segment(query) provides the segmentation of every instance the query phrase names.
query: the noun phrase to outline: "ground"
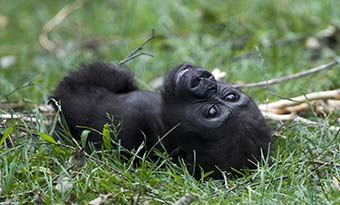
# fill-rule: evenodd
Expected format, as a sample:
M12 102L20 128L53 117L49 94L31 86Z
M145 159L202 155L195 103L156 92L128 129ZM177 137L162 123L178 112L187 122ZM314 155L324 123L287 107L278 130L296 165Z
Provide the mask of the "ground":
M255 82L282 76L308 69L332 61L340 52L340 39L337 35L331 43L321 41L320 49L314 49L306 41L328 27L340 25L340 0L319 1L285 0L281 1L257 0L224 1L186 0L165 1L149 0L118 1L114 0L86 1L84 5L75 10L47 35L63 52L56 55L42 48L39 39L43 26L63 8L74 1L14 0L10 1L0 0L0 97L1 103L0 114L20 113L33 114L38 120L46 120L47 116L37 109L38 105L46 104L53 89L63 76L76 68L79 63L96 61L119 62L155 29L157 37L145 46L144 50L155 57L142 56L126 64L132 69L139 85L144 89L158 90L156 81L172 67L185 61L201 65L211 70L218 68L226 73L225 81L234 84ZM259 204L340 204L340 138L338 133L328 129L328 125L339 125L340 111L325 116L312 111L303 116L309 119L320 122L323 126L317 128L294 122L284 124L270 121L270 125L276 131L273 155L256 170L249 170L243 177L235 178L227 176L226 180L219 181L208 179L196 180L182 167L172 164L165 154L157 164L143 159L136 165L133 158L125 162L116 151L99 155L85 156L87 162L77 166L68 162L75 152L73 147L56 145L49 138L54 128L44 123L34 123L21 120L0 119L0 137L9 135L14 144L0 142L0 202L67 203L86 204L103 194L107 196L104 201L116 204L168 204L180 201L182 197L191 193L198 196L193 198L193 204L228 204L232 203ZM340 87L340 70L337 66L330 70L265 88L243 89L258 103L289 98L314 91L335 89Z

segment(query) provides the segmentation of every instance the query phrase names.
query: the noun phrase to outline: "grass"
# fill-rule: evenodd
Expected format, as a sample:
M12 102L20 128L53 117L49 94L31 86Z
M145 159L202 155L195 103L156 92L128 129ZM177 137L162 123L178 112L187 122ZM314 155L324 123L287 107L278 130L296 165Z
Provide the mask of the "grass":
M216 67L227 72L226 81L231 83L242 82L254 82L281 76L326 63L332 60L333 56L325 55L311 61L312 52L305 47L305 39L332 24L340 25L340 2L336 0L320 1L279 1L259 0L225 1L185 0L167 1L145 0L123 1L110 0L92 1L75 11L50 33L49 37L65 50L66 55L57 57L45 52L39 44L38 37L43 25L63 7L73 1L46 1L0 0L0 16L5 20L0 21L0 60L5 56L15 56L15 63L7 68L0 67L0 100L16 104L1 103L0 113L32 113L40 120L48 120L35 105L45 103L58 81L80 63L101 60L117 63L150 34L152 27L156 30L157 38L145 47L147 51L154 54L154 58L144 56L136 59L128 64L143 88L150 89L153 79L161 76L174 65L187 61L204 66L211 70ZM77 169L69 168L68 160L74 155L74 149L49 143L37 135L39 131L50 135L53 129L42 123L28 123L18 119L11 128L12 120L1 119L0 136L9 132L15 146L0 145L0 201L10 203L85 204L103 194L112 194L109 198L115 204L135 204L142 203L161 204L175 202L187 193L193 193L199 195L192 204L340 204L339 182L340 178L340 134L328 130L327 126L316 128L297 123L281 124L270 122L273 128L281 127L275 139L275 148L270 161L239 178L228 177L227 182L208 179L196 180L182 167L172 164L164 154L157 164L143 159L137 166L130 160L120 160L119 153L108 153L88 159L84 166ZM330 71L283 83L264 89L245 89L257 102L287 98L313 91L339 88L340 71L338 66ZM307 117L325 124L336 125L340 116L339 110L325 118L312 112ZM85 48L87 41L97 40L96 50ZM71 179L72 188L58 192L56 185L68 185ZM335 54L340 55L338 44Z

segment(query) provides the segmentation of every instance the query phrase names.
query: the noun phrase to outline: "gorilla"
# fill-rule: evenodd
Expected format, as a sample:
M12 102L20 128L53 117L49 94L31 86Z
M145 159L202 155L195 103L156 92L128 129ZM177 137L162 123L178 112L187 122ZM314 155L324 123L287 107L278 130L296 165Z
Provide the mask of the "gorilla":
M221 171L240 170L247 167L255 168L257 162L270 153L270 145L272 141L272 133L260 111L250 97L230 85L217 81L211 73L201 67L186 63L176 66L164 77L164 84L160 93L138 89L132 74L127 68L118 65L99 62L80 66L80 69L72 73L61 81L54 92L53 97L59 103L64 118L74 139L79 140L84 126L101 131L106 123L110 122L108 115L112 116L115 126L119 126L119 131L116 137L120 142L122 146L129 150L136 149L144 142L145 147L144 151L151 148L164 149L174 158L183 160L189 169L197 166L208 172L212 171L211 177L218 179L222 177ZM101 147L103 138L100 132L91 132L87 139L89 143L94 143L97 148ZM197 177L200 173L196 170L193 174Z

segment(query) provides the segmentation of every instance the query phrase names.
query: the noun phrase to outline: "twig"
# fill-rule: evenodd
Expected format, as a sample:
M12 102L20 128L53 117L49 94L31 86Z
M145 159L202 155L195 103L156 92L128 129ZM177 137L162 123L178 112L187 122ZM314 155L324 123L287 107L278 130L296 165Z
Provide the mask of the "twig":
M138 52L142 50L145 45L153 39L155 38L155 31L156 30L152 29L151 34L145 41L130 53L129 53L127 57L129 57L136 54Z
M21 197L27 195L31 195L36 193L40 191L38 189L34 189L32 190L31 190L20 193L9 195L0 195L0 199L2 200L3 199L7 199L17 197Z
M316 92L310 93L289 99L279 100L271 103L265 104L260 104L259 108L266 119L278 121L291 121L303 123L315 127L320 127L325 126L317 122L310 120L304 118L297 115L297 113L302 112L308 110L310 105L314 105L314 106L319 104L323 102L323 100L327 100L326 104L331 108L331 104L328 102L332 102L331 100L338 102L340 98L340 89L336 89L338 90L333 90ZM328 126L328 129L334 131L340 131L340 127L336 126ZM340 107L334 103L332 109L337 109ZM316 111L321 109L317 106Z
M340 99L340 89L336 89L338 90L333 90L316 92L310 93L296 97L289 99L281 100L266 104L260 104L259 107L263 111L275 109L281 109L289 106L293 106L310 101L318 100L335 99Z
M39 36L39 41L42 47L51 53L58 55L63 53L63 50L59 49L56 44L48 38L48 34L58 25L69 15L74 11L82 7L86 2L86 0L77 0L72 3L64 7L51 19L44 25L41 32Z
M145 55L153 57L153 55L145 52L141 52L146 44L148 43L155 38L155 31L156 30L152 29L151 34L149 37L136 48L131 52L127 55L127 57L122 60L118 63L118 65L122 65L135 58L142 55Z
M45 124L49 124L49 120L41 120L37 118L38 117L33 114L26 114L18 113L20 114L14 113L2 113L4 114L0 114L0 120L5 120L3 121L16 119L21 120L26 122L39 123L43 122ZM50 117L54 115L55 113L54 111L50 109L50 107L43 105L42 105L37 108L39 108L39 112L44 114L44 116ZM41 110L41 109L45 109L46 110Z
M292 113L290 114L278 114L267 112L262 111L262 113L266 119L269 119L279 121L291 121L303 123L314 127L322 127L323 125L314 121L309 120L301 117L297 115ZM332 126L330 126L327 128L333 131L339 131L340 129L340 127Z
M218 166L215 166L216 169L222 174L224 182L225 189L228 190L229 190L228 179L227 181L226 171L221 170Z
M29 122L38 122L39 120L33 115L16 114L10 114L6 113L8 114L0 114L0 119L4 120L13 119L18 119Z
M41 104L39 104L28 99L24 99L20 101L9 102L8 100L4 100L0 101L0 105L2 108L9 109L23 109L26 105L31 106L41 106Z
M279 176L281 177L273 178L275 179L265 181L264 183L266 183L266 184L272 181L277 181L281 180L288 179L288 176ZM257 186L261 184L263 182L256 182L252 183L246 186L250 187Z
M261 81L261 82L245 84L233 85L233 87L238 88L247 88L264 87L276 84L287 81L302 77L325 70L331 68L336 65L340 63L340 61L339 59L335 59L335 60L329 63L318 66L305 71L304 71L290 75L278 78L265 81Z
M151 54L146 52L142 52L135 54L131 56L127 57L118 63L120 65L122 65L128 62L129 61L130 61L142 55L150 56L151 57L155 57Z
M238 189L240 187L244 186L244 185L249 183L253 181L251 180L251 179L244 182L237 184L231 188L226 191L226 193L229 193L235 190L236 189Z
M8 97L14 93L20 90L31 87L31 86L35 86L34 85L33 83L29 81L30 82L27 82L21 86L18 87L6 94L5 93L5 97L7 100L8 102Z
M261 184L261 182L256 182L250 183L254 180L249 179L251 180L248 180L244 182L237 184L233 187L227 190L226 193L229 193L243 186L251 187L256 186ZM281 176L276 178L275 178L271 180L268 180L264 182L266 184L272 181L276 181L286 179L289 177L287 176Z
M340 164L338 163L330 162L316 161L310 161L310 163L318 164L322 166L334 166L340 168Z

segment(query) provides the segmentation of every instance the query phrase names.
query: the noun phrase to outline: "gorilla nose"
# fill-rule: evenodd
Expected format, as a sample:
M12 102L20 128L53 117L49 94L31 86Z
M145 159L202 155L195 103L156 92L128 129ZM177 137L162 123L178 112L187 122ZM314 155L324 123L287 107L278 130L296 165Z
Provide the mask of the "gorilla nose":
M212 74L209 72L204 70L200 70L199 69L198 74L201 78L208 78L206 79L210 78L214 78Z
M196 74L191 80L190 86L191 88L195 88L199 86L202 83L215 84L216 82L215 78L214 77L210 72L203 70L198 70Z

